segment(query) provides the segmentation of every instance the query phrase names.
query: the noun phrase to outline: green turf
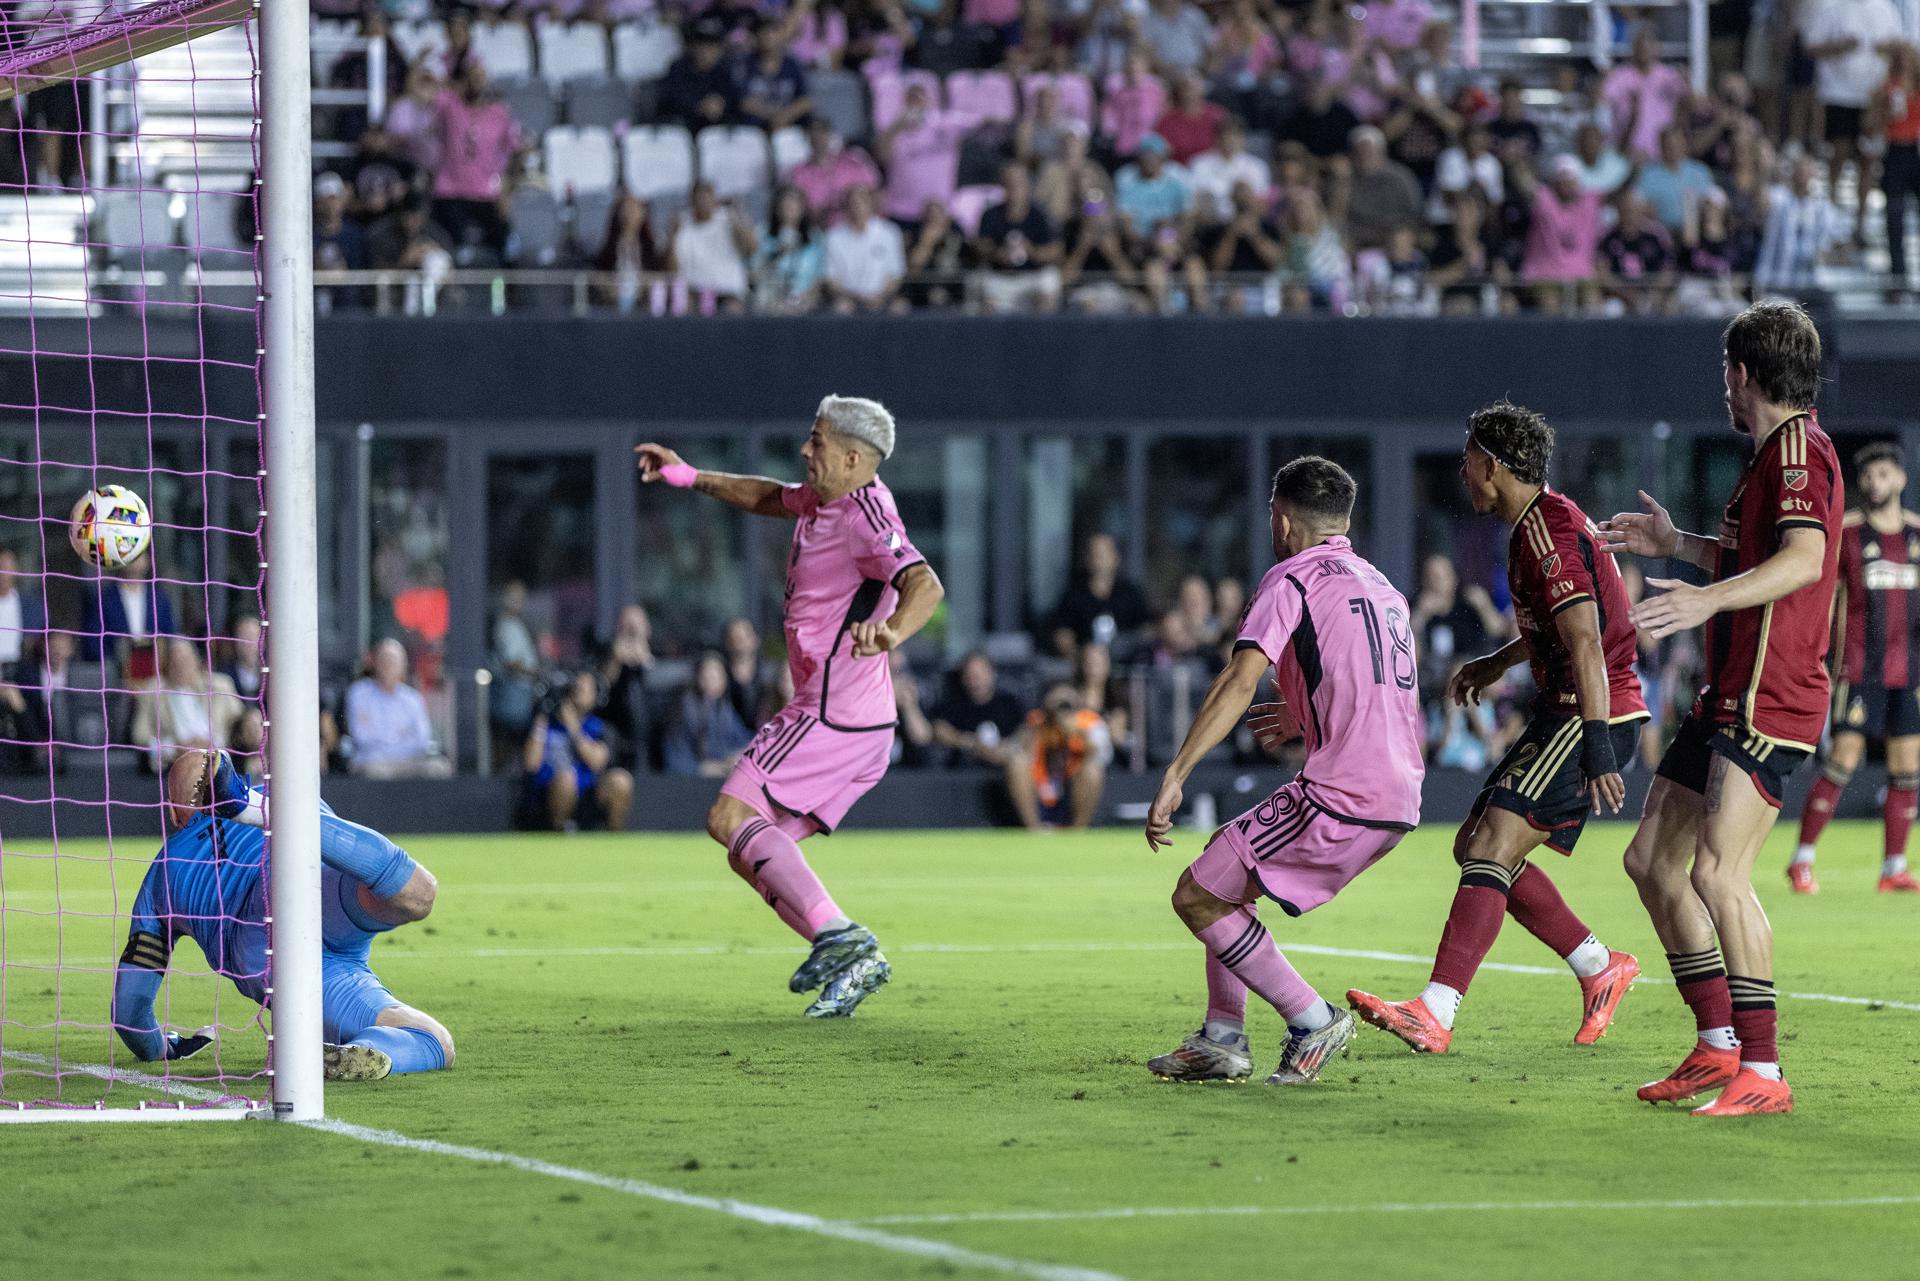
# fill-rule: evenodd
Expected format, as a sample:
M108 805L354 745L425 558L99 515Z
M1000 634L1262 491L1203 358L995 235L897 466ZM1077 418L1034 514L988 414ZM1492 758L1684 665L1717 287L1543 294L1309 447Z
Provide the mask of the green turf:
M1157 1084L1139 1065L1196 1025L1204 999L1199 953L1169 912L1166 895L1196 836L1155 857L1130 830L1079 837L850 831L810 850L845 906L882 935L896 978L852 1023L808 1023L785 986L794 943L705 841L688 838L417 838L408 843L443 885L436 915L379 943L374 961L397 995L440 1016L461 1044L455 1071L330 1091L329 1113L348 1121L831 1218L1238 1206L1263 1211L1238 1217L1149 1217L895 1224L884 1231L1141 1280L1195 1275L1694 1279L1745 1268L1771 1277L1913 1277L1909 1206L1680 1209L1515 1208L1521 1203L1914 1197L1920 1011L1782 999L1783 1047L1799 1110L1791 1117L1715 1123L1636 1103L1631 1088L1668 1070L1691 1041L1690 1020L1670 986L1642 983L1599 1048L1572 1048L1577 992L1570 976L1484 972L1466 1002L1452 1055L1416 1059L1370 1028L1318 1084L1302 1089ZM263 1124L0 1128L0 1219L6 1275L38 1279L132 1275L434 1277L914 1277L989 1274L524 1172ZM1778 935L1780 989L1920 1002L1910 957L1920 902L1875 895L1876 828L1837 824L1823 847L1821 896L1790 898L1778 878L1787 834L1776 834L1761 883ZM1300 922L1270 919L1280 943L1427 954L1436 939L1454 876L1443 829L1416 834L1333 905ZM1658 946L1618 865L1625 826L1593 828L1577 859L1548 866L1600 934L1664 977ZM52 956L50 865L8 845L5 953L16 964ZM1336 1000L1350 985L1407 996L1425 979L1417 964L1299 953L1300 969ZM60 860L62 902L110 913L103 864ZM7 1017L31 1022L56 988L52 972L9 971ZM65 960L106 965L117 948L110 920L72 923ZM67 974L59 991L68 1012L97 1018L106 976ZM1524 931L1508 928L1491 959L1519 965L1557 965ZM1262 1073L1278 1054L1277 1018L1257 1010L1250 1029ZM258 1032L229 1038L228 1064L258 1063ZM122 907L139 879L133 864L118 871ZM198 1013L205 990L177 998L178 1014ZM7 1048L37 1048L29 1033L8 1027ZM99 1061L97 1036L64 1052ZM1484 1209L1386 1210L1467 1201ZM10 1073L9 1095L39 1083Z

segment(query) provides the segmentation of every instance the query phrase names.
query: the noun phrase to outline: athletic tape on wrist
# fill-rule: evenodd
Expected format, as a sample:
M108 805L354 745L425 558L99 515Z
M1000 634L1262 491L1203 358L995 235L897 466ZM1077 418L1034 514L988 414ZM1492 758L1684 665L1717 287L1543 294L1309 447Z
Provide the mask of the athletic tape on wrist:
M683 461L664 465L659 472L660 478L671 486L679 488L692 488L699 473L695 467Z

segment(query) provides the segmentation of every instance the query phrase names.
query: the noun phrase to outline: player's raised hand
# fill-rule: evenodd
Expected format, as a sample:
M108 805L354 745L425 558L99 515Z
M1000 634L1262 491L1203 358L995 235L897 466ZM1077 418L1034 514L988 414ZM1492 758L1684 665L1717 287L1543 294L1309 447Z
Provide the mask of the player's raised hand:
M857 658L871 657L891 650L899 643L900 637L886 621L855 622L850 629L853 646L853 656Z
M1645 557L1664 557L1676 554L1679 543L1678 533L1667 509L1643 490L1637 493L1644 509L1641 513L1623 512L1597 525L1600 548L1615 555L1630 554Z
M1505 675L1505 668L1490 655L1464 663L1449 682L1448 693L1453 702L1462 707L1479 706L1482 691L1498 683Z
M1169 775L1163 781L1150 807L1145 827L1145 837L1150 849L1156 851L1163 846L1171 846L1170 832L1174 815L1178 810L1183 800L1182 786Z
M657 443L645 443L635 447L640 472L643 483L653 483L662 479L662 472L665 467L682 463L682 458L673 450Z
M1713 597L1707 589L1693 586L1678 580L1649 578L1646 585L1660 590L1660 594L1647 597L1631 609L1630 618L1634 625L1655 640L1700 626L1717 612Z
M1288 706L1282 699L1272 702L1253 705L1249 710L1247 723L1259 746L1273 752L1300 735L1299 727Z

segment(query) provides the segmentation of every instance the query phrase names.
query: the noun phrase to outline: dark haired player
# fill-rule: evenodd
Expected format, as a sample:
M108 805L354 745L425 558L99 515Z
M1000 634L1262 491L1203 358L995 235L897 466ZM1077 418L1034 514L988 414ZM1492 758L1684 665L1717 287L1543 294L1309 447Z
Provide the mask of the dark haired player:
M1328 1004L1289 964L1256 913L1261 896L1272 897L1289 917L1323 905L1417 825L1424 770L1416 659L1407 603L1378 570L1355 553L1346 537L1357 487L1349 474L1325 458L1308 456L1281 467L1274 478L1270 525L1277 564L1263 579L1243 616L1231 660L1209 690L1150 807L1145 834L1151 849L1166 844L1185 781L1199 761L1233 731L1271 665L1284 702L1255 707L1251 727L1265 741L1304 736L1308 756L1300 773L1257 806L1221 827L1179 879L1172 898L1175 911L1206 949L1209 1002L1204 1025L1174 1050L1147 1063L1156 1076L1177 1080L1239 1079L1251 1072L1251 1051L1243 1028L1248 988L1272 1005L1289 1026L1286 1047L1269 1084L1309 1083L1349 1043L1356 1026L1353 1016Z
M1662 592L1634 608L1634 622L1656 639L1706 624L1706 684L1661 763L1625 861L1668 954L1676 984L1697 1019L1698 1043L1671 1076L1639 1088L1639 1097L1650 1102L1683 1100L1724 1085L1719 1097L1694 1114L1720 1116L1790 1112L1793 1100L1778 1063L1770 927L1752 884L1753 863L1777 816L1787 777L1811 754L1827 717L1829 685L1825 664L1844 496L1834 447L1813 416L1821 365L1820 337L1806 313L1794 303L1769 302L1752 305L1729 324L1724 336L1724 393L1733 428L1753 439L1753 453L1724 510L1718 539L1677 531L1666 509L1643 492L1641 513L1621 513L1598 527L1607 551L1682 559L1712 574L1706 587L1650 578Z
M1816 843L1863 757L1868 738L1884 739L1889 779L1883 806L1884 842L1879 892L1920 892L1920 886L1907 867L1906 848L1920 787L1920 516L1900 506L1907 481L1904 452L1898 444L1882 441L1863 447L1854 457L1856 483L1863 500L1862 510L1846 513L1842 528L1835 607L1834 692L1830 749L1803 811L1798 847L1787 877L1795 893L1814 894L1819 890L1813 873Z
M1630 760L1647 711L1633 667L1637 645L1617 564L1596 550L1596 529L1575 502L1545 485L1555 435L1541 415L1503 401L1477 411L1470 417L1461 473L1475 512L1497 514L1511 525L1508 572L1520 635L1501 649L1464 665L1450 686L1453 699L1465 707L1519 662L1530 662L1537 690L1529 726L1494 769L1454 842L1461 874L1427 987L1419 997L1397 1003L1354 989L1347 998L1362 1020L1396 1035L1418 1052L1445 1053L1460 1002L1509 913L1568 963L1581 984L1584 1010L1574 1043L1589 1045L1601 1038L1640 967L1633 956L1608 949L1566 905L1549 876L1527 858L1540 845L1570 855L1590 813L1618 812L1626 796L1618 762Z

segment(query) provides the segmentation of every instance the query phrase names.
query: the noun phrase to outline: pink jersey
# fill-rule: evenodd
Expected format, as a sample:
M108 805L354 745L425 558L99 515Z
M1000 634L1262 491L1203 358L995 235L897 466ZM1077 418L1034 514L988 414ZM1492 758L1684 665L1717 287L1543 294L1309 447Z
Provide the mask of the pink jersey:
M893 727L896 717L892 681L886 654L854 659L848 634L853 623L889 617L899 599L895 585L902 570L925 561L908 539L890 491L877 479L861 489L824 505L806 485L787 485L782 492L783 505L798 518L789 556L785 587L785 635L795 695L792 705L809 710L829 729L858 731Z
M1373 826L1412 827L1418 823L1424 771L1416 660L1406 600L1375 567L1355 553L1346 537L1334 537L1275 566L1263 579L1242 621L1236 647L1257 647L1275 666L1279 689L1307 740L1307 759L1300 776L1312 800L1335 817Z

